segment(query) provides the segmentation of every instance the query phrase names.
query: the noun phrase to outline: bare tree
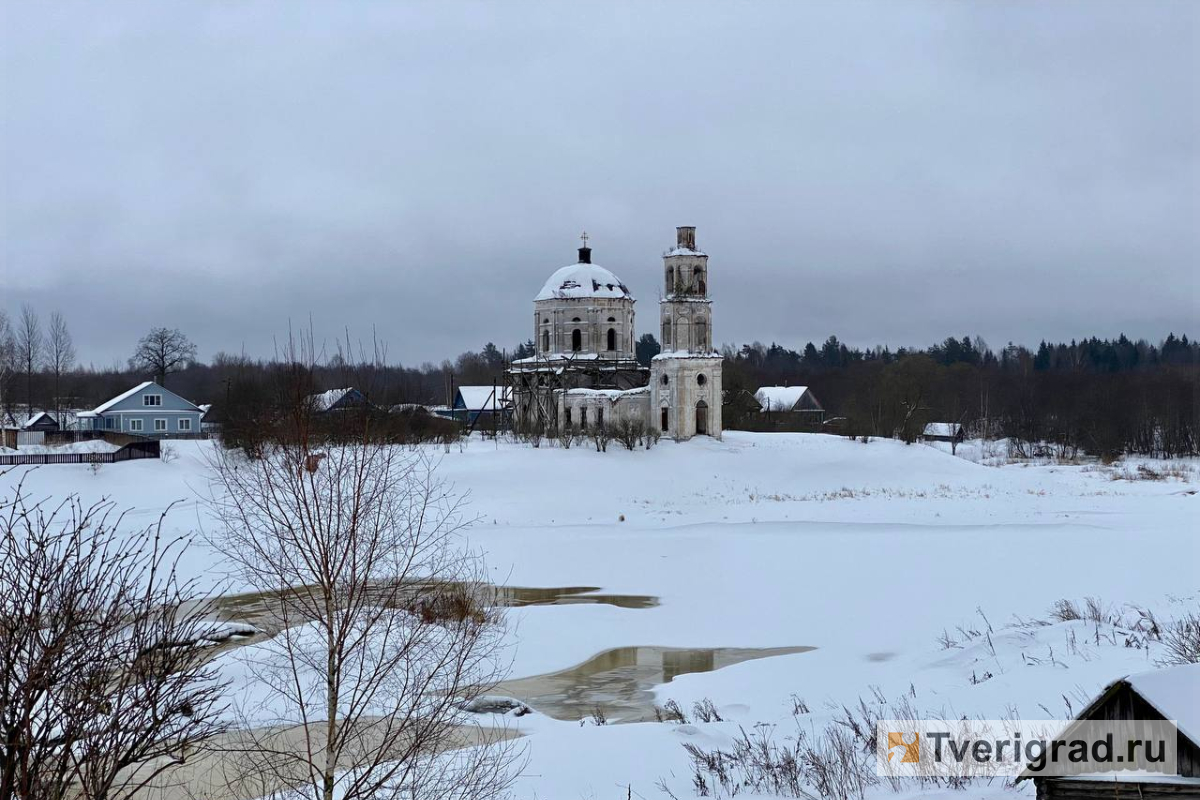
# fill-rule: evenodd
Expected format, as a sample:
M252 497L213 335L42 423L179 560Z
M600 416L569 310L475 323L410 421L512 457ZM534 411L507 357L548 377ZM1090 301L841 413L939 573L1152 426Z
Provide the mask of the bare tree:
M196 745L219 732L220 687L193 647L211 630L189 585L178 578L174 569L185 542L162 540L162 521L145 529L127 532L121 516L106 502L85 507L74 495L58 504L28 503L19 484L13 498L0 499L0 776L0 798L60 800L124 800L187 758Z
M38 315L29 304L23 304L20 318L15 337L17 357L20 369L24 372L26 381L26 407L28 417L33 415L33 378L35 373L42 365L44 350L44 337Z
M196 346L178 329L170 329L163 327L155 327L139 341L134 354L129 361L131 369L152 373L155 379L160 385L164 385L168 375L178 371L196 358Z
M0 428L3 428L3 418L12 413L14 404L11 382L16 369L16 343L7 314L0 308Z
M61 398L60 388L62 375L74 367L76 355L73 340L64 317L56 310L51 316L47 340L47 362L53 377L53 383L55 419L61 424L59 417Z
M257 651L251 670L267 699L243 711L244 729L230 782L267 796L357 800L396 798L491 798L504 792L513 758L505 729L481 726L466 710L500 678L503 626L481 561L463 549L461 503L434 478L433 465L423 451L364 441L317 450L303 436L273 442L251 460L235 449L215 453L212 502L223 527L215 542L232 559L240 579L276 604L277 630Z

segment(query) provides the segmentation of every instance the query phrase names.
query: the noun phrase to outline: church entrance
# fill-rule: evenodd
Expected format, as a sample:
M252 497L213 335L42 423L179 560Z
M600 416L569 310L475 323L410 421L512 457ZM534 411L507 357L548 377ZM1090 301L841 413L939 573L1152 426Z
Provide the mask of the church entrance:
M696 409L696 435L707 435L708 431L708 406L704 400L700 400L697 404Z

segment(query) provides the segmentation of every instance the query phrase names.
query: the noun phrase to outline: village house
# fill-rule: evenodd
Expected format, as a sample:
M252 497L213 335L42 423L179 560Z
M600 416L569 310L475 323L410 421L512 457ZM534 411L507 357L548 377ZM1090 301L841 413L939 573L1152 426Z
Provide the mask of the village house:
M198 436L201 430L202 410L194 404L153 381L146 381L98 406L90 411L77 413L79 430L124 433L153 438L182 437Z

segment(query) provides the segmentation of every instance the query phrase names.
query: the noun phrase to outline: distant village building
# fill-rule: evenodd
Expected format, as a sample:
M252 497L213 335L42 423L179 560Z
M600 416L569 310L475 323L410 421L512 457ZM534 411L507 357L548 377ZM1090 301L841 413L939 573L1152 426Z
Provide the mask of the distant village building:
M796 421L805 426L821 426L825 417L825 409L808 386L768 386L759 388L753 395L763 413Z
M927 441L937 441L955 444L961 443L965 437L965 430L961 424L950 422L930 422L923 428L922 438Z
M347 387L334 389L311 395L306 400L314 413L321 414L347 411L366 408L369 404L365 395L355 387Z
M469 425L490 429L494 423L500 426L506 425L510 415L511 403L511 388L502 385L464 385L457 388L451 412L452 417Z
M612 426L628 419L680 442L696 435L721 436L722 359L712 346L712 323L707 254L696 248L694 227L678 227L676 245L663 255L663 295L659 306L662 350L646 369L635 359L635 299L616 274L592 262L585 235L576 263L555 271L533 300L535 355L512 362L508 373L517 425L551 430L562 426L587 430L596 425Z
M203 411L196 405L152 381L147 381L86 412L76 414L79 430L117 432L155 438L196 436L200 433Z

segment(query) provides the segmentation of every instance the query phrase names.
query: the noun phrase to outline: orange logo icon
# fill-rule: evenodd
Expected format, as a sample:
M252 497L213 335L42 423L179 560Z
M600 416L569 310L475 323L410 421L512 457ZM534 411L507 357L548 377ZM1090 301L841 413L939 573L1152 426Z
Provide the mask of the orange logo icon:
M903 748L903 755L898 763L919 763L919 749L920 734L916 732L912 733L912 742L906 742L903 733L897 732L888 732L888 761L891 762L895 748Z

